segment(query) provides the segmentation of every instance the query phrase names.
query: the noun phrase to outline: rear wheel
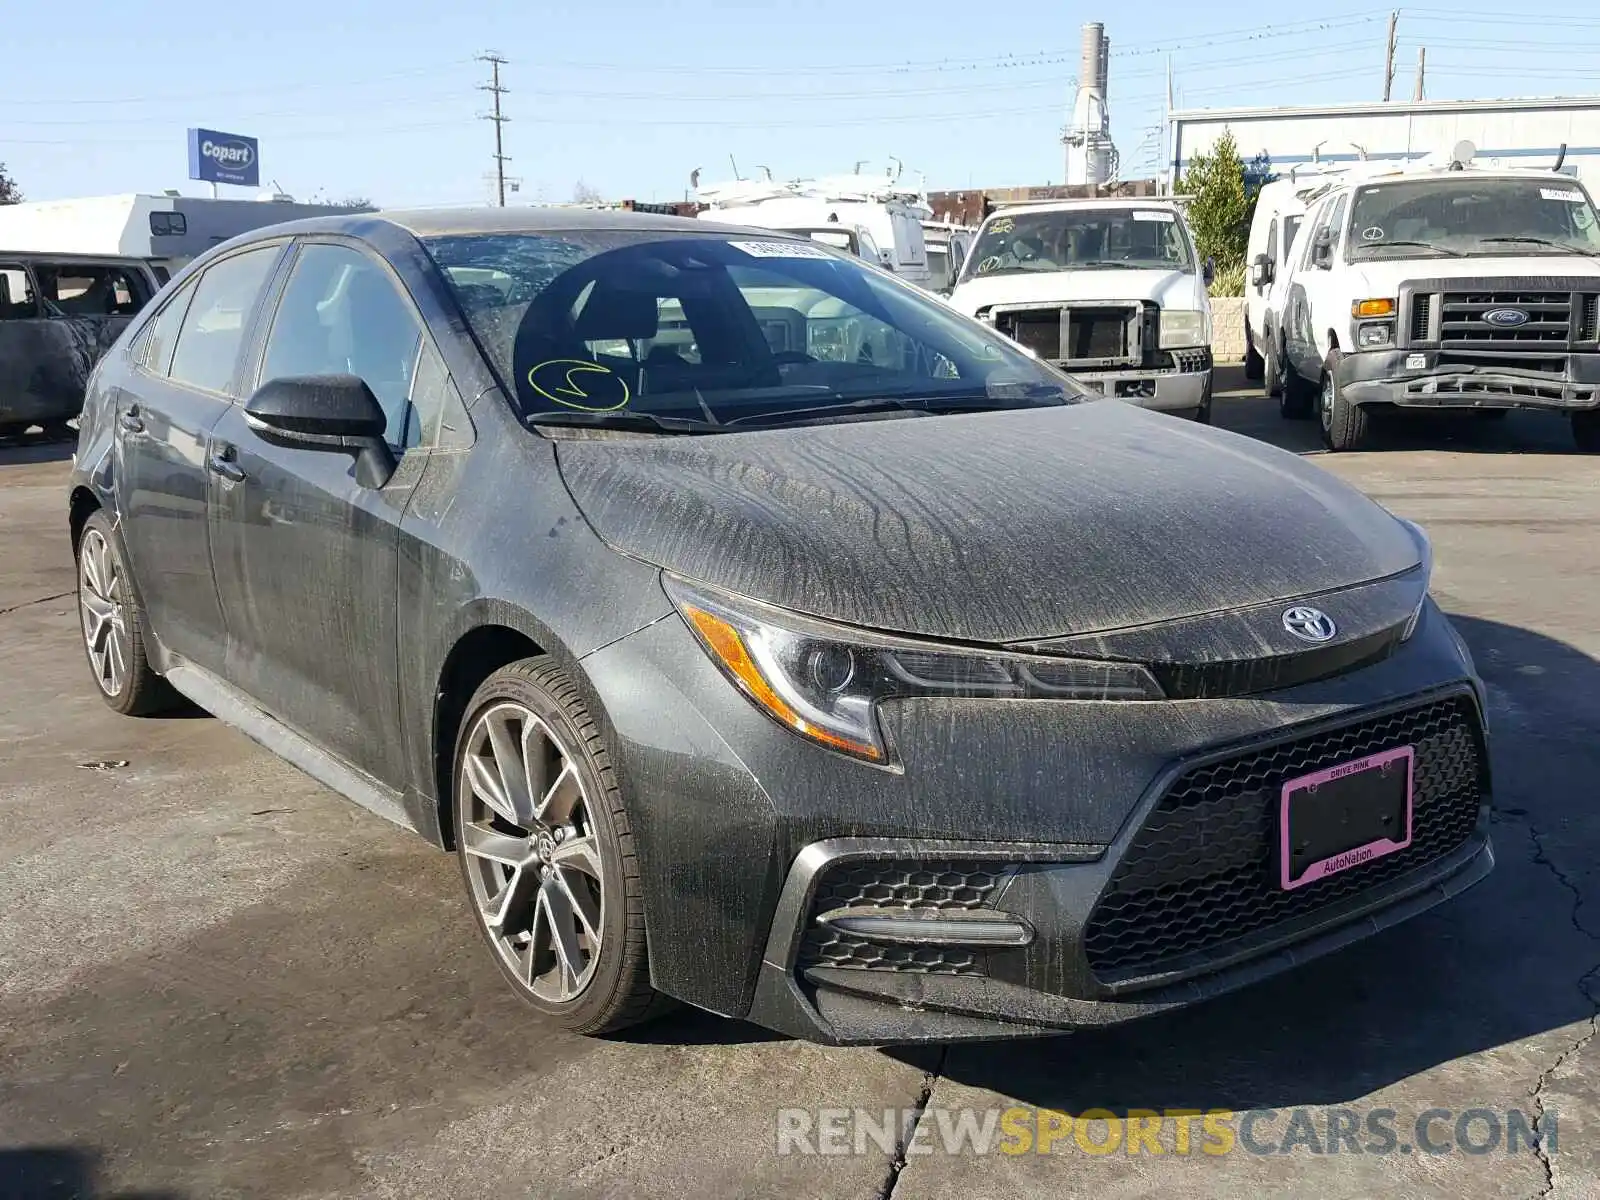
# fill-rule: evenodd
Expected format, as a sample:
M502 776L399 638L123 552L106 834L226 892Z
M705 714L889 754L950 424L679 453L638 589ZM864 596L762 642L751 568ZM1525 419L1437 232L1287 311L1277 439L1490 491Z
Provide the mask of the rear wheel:
M1371 416L1365 409L1349 402L1337 380L1337 370L1340 354L1335 350L1330 352L1324 368L1319 409L1324 444L1330 449L1337 451L1363 449L1370 440Z
M112 709L126 715L148 715L174 706L178 700L176 693L151 667L147 657L144 617L135 599L127 564L112 524L102 511L89 516L78 542L78 600L84 643L91 671L101 695Z
M1278 392L1281 416L1286 419L1299 420L1308 419L1314 415L1317 390L1314 385L1302 379L1292 365L1284 348L1280 347L1279 352L1275 357L1278 364Z
M1572 414L1571 419L1573 437L1579 449L1587 453L1600 453L1600 410L1591 410Z
M601 1035L654 1016L662 1001L650 987L641 883L631 827L603 740L569 677L547 658L529 658L496 671L475 693L457 739L453 778L458 857L477 922L503 975L526 1002L570 1031Z

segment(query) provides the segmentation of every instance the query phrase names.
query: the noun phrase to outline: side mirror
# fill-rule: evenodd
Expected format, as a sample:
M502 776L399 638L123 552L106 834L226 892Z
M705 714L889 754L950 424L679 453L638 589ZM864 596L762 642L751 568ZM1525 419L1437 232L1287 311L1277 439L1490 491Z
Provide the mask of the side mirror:
M1202 272L1202 277L1204 284L1208 287L1214 282L1216 275L1216 265L1214 257L1208 257L1203 265Z
M1325 229L1318 232L1315 238L1312 249L1312 263L1322 269L1330 268L1332 260L1332 234L1330 230Z
M1273 262L1267 254L1261 253L1253 260L1251 268L1251 285L1257 287L1263 287L1273 282L1275 277L1275 270Z
M371 489L384 486L398 464L384 437L388 417L364 380L352 375L322 375L278 378L264 383L250 398L245 407L246 423L266 440L282 446L356 454L356 482Z

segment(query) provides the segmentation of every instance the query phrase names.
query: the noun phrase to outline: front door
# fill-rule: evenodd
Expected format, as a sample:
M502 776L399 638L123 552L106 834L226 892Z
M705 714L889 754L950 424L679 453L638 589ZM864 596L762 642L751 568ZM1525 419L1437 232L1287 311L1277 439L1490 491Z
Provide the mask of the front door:
M209 435L228 409L241 353L256 306L283 248L275 243L222 259L171 297L139 337L135 368L116 400L118 458L113 467L123 534L135 578L152 581L141 596L152 631L166 649L211 671L220 668L225 641L223 619L212 571L208 540Z
M367 383L390 416L387 438L400 458L399 469L383 488L371 489L356 482L352 454L278 446L256 435L238 408L228 413L214 431L212 452L227 468L213 475L213 558L229 631L226 674L283 721L386 784L401 786L397 627L399 526L426 459L414 451L421 440L410 394L425 340L409 300L383 262L348 244L315 242L300 247L268 333L257 380L332 373L357 375Z

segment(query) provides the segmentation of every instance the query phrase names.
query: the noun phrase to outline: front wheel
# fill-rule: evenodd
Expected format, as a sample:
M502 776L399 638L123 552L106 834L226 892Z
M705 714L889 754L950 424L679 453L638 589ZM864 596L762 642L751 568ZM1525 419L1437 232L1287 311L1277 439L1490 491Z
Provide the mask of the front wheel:
M136 601L128 565L112 523L102 510L90 515L79 537L77 548L77 595L83 639L92 675L103 699L112 709L125 715L149 715L174 706L180 698L148 662L144 616Z
M476 920L502 974L526 1002L568 1030L593 1035L621 1029L652 1016L659 999L650 986L641 882L631 827L602 737L569 677L548 658L525 659L492 673L472 698L458 736L453 775L457 852Z
M1262 353L1257 351L1251 331L1247 324L1246 331L1247 344L1244 365L1244 373L1247 380L1254 381L1262 381L1266 377L1265 361Z
M1324 444L1330 450L1340 451L1362 449L1369 442L1371 417L1367 410L1349 402L1337 380L1337 369L1340 358L1339 352L1335 349L1329 355L1324 367L1319 412Z
M1571 419L1573 437L1579 449L1587 453L1600 453L1600 410L1591 410L1572 414Z

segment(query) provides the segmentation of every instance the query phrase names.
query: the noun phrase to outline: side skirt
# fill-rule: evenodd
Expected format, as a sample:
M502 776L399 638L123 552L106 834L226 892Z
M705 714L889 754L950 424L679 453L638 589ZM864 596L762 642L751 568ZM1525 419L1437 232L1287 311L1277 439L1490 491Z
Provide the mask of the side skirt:
M232 726L257 743L347 799L404 828L416 831L400 794L322 748L260 708L250 697L205 669L174 657L167 665L164 677L176 690L226 724Z

